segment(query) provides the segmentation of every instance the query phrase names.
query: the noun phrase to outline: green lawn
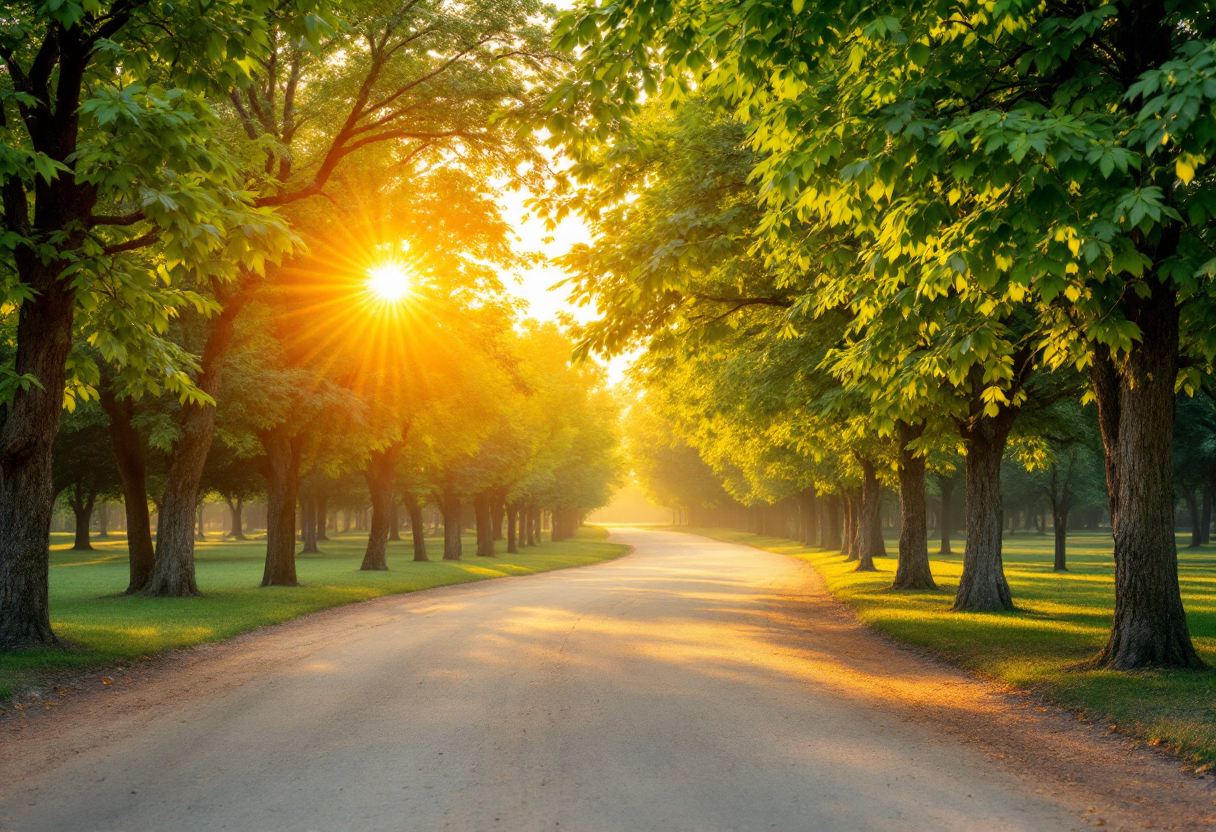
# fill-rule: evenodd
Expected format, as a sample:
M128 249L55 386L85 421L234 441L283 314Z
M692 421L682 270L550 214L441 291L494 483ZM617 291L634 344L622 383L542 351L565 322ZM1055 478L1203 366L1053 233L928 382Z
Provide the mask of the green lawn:
M129 580L125 540L95 541L96 552L70 552L71 535L53 534L50 575L51 618L56 633L71 645L68 649L23 651L0 654L0 701L28 686L42 684L61 675L173 649L228 638L257 627L277 623L321 609L380 596L486 579L527 574L594 563L624 554L627 546L607 542L605 530L585 527L574 540L525 549L523 554L483 558L468 554L459 562L412 563L412 547L408 541L389 543L388 572L359 572L366 535L351 533L322 544L323 554L298 557L299 588L259 588L263 567L265 541L234 542L204 541L196 545L198 583L204 597L189 599L164 599L121 595ZM427 545L432 558L441 557L441 540L436 538ZM474 552L474 540L465 539L465 553Z
M1005 568L1018 610L1009 613L963 614L949 611L961 569L961 540L954 547L960 553L950 557L933 556L932 565L939 591L895 592L888 589L895 567L894 557L877 560L880 573L855 573L839 553L805 549L793 542L722 529L701 529L696 532L717 539L743 543L806 560L822 574L831 593L851 605L863 622L903 642L930 650L957 665L1018 688L1034 690L1051 701L1091 716L1110 720L1121 731L1154 745L1163 745L1204 770L1216 767L1216 672L1153 671L1121 673L1085 668L1084 661L1098 652L1107 638L1113 611L1113 566L1110 535L1069 536L1069 574L1053 573L1053 538L1026 533L1006 537L1003 548ZM1216 668L1216 545L1190 550L1183 548L1190 535L1179 537L1180 580L1191 633L1204 660ZM886 549L894 556L897 544L889 539Z

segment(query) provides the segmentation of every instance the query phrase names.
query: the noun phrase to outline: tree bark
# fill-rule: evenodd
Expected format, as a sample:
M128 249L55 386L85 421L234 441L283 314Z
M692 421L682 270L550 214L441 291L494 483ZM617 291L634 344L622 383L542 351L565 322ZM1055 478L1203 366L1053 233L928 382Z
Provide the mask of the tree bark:
M195 576L193 522L200 481L214 434L215 406L211 404L188 402L182 406L179 423L182 436L170 453L164 491L160 504L153 573L146 590L150 595L173 597L195 596L199 594ZM240 292L222 299L223 309L207 321L207 336L195 385L214 400L218 391L233 337L236 318L247 300L248 293Z
M73 551L93 551L90 539L90 526L96 495L95 491L85 491L79 482L73 488L70 503L75 519Z
M243 497L238 497L234 499L226 499L230 512L230 531L228 536L235 540L245 540L246 536L244 532L243 521Z
M951 538L954 525L953 506L954 475L939 475L938 480L941 493L941 507L939 521L939 537L940 543L939 554L952 554Z
M400 526L400 518L399 505L394 498L390 518L390 522L389 541L401 541Z
M439 506L443 519L444 549L443 560L459 560L462 556L461 534L463 518L463 508L462 501L452 485L448 484L444 488L440 495Z
M291 437L287 424L280 424L268 430L259 431L259 438L266 452L267 514L266 560L261 586L298 586L295 561L297 488L303 437Z
M366 551L361 567L363 571L387 571L386 555L387 543L395 514L396 504L393 489L399 445L394 444L387 448L369 453L365 476L372 503L372 514Z
M520 512L517 504L512 503L507 505L506 510L506 528L507 550L508 554L518 554L518 546L517 529Z
M925 483L925 458L911 450L909 444L921 437L926 427L923 422L913 426L901 421L897 423L900 515L901 519L897 569L892 586L896 589L936 589L930 566L927 548L927 499Z
M1017 409L1005 407L994 417L981 415L961 430L966 452L965 487L966 491L967 527L962 573L953 608L958 611L988 611L1013 609L1010 589L1003 571L1002 554L1003 503L1000 487L1000 467L1008 434L1017 415Z
M41 263L31 250L23 247L14 253L22 282L34 290L32 298L22 303L18 312L16 357L13 369L17 375L32 374L40 384L16 388L0 424L0 650L57 644L49 619L49 537L53 506L52 451L59 423L66 372L66 360L71 344L75 298L68 282L58 278L66 262Z
M798 506L800 521L801 542L804 547L811 548L815 547L818 536L818 496L813 486L802 491L799 497Z
M855 571L877 571L873 558L885 555L885 548L882 535L880 508L880 486L877 476L875 463L867 459L859 459L863 474L863 484L857 520L858 524L857 531L858 565Z
M322 484L315 489L315 498L317 521L316 538L318 542L330 540L327 533L329 515L327 505L327 496L325 488Z
M1115 607L1111 636L1096 661L1099 666L1121 670L1155 666L1201 668L1205 666L1194 649L1188 629L1178 583L1171 453L1175 410L1174 385L1178 367L1178 311L1174 292L1156 278L1148 280L1149 296L1143 299L1133 292L1124 301L1128 317L1140 327L1141 340L1126 357L1113 357L1108 348L1096 347L1090 359L1105 453L1106 471L1114 538L1115 578Z
M97 505L98 521L98 538L109 538L108 526L109 516L109 503L104 500Z
M201 503L196 510L197 528L195 541L201 540L205 540L204 515L205 506Z
M856 502L854 494L847 490L842 492L843 510L844 508L842 547L841 552L846 555L846 562L857 559L857 549L855 541L856 533L855 515L856 511Z
M1068 513L1067 509L1058 509L1053 511L1054 539L1054 571L1060 572L1067 571L1066 559L1067 533L1067 527Z
M484 493L475 495L473 501L474 507L477 543L476 554L481 557L495 557L493 520L490 496Z
M501 496L502 492L500 489L491 499L490 508L493 526L493 530L492 541L499 541L504 539L503 525L505 510L505 499Z
M425 524L421 505L416 496L407 491L403 496L403 503L408 513L413 549L413 558L415 562L425 562L430 561L426 551L425 534Z
M823 535L822 548L826 550L844 550L841 531L841 506L842 498L840 493L834 493L826 501L826 524Z

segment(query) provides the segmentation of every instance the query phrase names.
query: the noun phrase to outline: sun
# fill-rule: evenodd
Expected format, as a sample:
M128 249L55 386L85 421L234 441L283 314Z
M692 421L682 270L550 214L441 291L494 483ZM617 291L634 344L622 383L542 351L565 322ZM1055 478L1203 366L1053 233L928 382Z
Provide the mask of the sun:
M400 261L390 260L368 269L368 289L377 299L388 302L400 301L409 293L412 281L409 270Z

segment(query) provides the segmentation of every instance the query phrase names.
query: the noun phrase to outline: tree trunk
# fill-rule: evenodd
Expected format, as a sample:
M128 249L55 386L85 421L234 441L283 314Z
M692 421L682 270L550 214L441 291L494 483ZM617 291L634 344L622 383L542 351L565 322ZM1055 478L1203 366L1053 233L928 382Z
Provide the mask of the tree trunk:
M818 536L818 502L816 490L811 487L804 490L800 495L798 503L800 522L801 541L803 546L809 548L815 547Z
M425 534L425 524L421 505L416 496L406 491L402 499L409 518L410 528L413 547L414 562L423 562L430 561L426 551Z
M202 540L206 540L204 524L204 514L205 506L201 504L197 507L196 514L197 522L196 541Z
M266 561L261 586L297 586L295 555L296 531L296 510L299 469L303 437L290 437L288 425L280 424L258 434L266 453L267 513Z
M855 571L877 571L873 558L885 555L885 547L883 542L880 509L880 485L877 478L875 463L867 459L859 459L863 474L863 484L857 520L858 524L857 531L858 565Z
M317 490L314 479L315 474L307 477L299 490L299 505L301 512L301 537L302 543L301 554L316 554L320 552L318 543L320 527L324 525L324 517L318 515L318 501Z
M492 557L496 555L494 544L493 518L490 497L485 493L475 495L473 501L475 517L477 545L476 552L477 556L486 557Z
M1066 543L1068 510L1063 508L1054 508L1053 513L1054 537L1054 571L1060 572L1067 571L1066 560Z
M507 505L506 510L506 528L507 550L508 554L518 554L517 533L517 523L520 513L517 504L512 503Z
M504 539L504 534L503 527L505 508L505 502L501 495L501 490L491 500L490 507L493 526L493 530L492 541L499 541Z
M327 495L323 486L316 488L315 500L317 519L317 524L316 537L318 542L329 540L327 532L329 515L327 505Z
M399 505L394 498L390 516L390 522L389 541L399 541L402 539L400 533L400 518Z
M226 499L230 512L230 530L229 537L235 540L245 540L246 536L244 532L243 521L243 498L238 497L234 499Z
M97 506L98 520L98 538L108 538L109 502L103 501Z
M164 491L160 504L153 573L146 590L151 595L173 597L195 596L199 594L195 576L193 522L200 481L214 433L215 404L188 402L182 406L178 421L181 437L170 452ZM214 399L217 394L233 336L235 321L247 299L247 293L239 293L224 300L223 309L208 320L206 341L200 361L200 369L196 383L199 389Z
M961 431L966 451L966 470L965 479L967 518L967 528L962 574L953 608L958 611L988 611L1013 609L1010 589L1003 571L1002 548L1003 502L1000 487L1000 467L1008 434L1016 417L1017 410L1006 406L994 417L980 415Z
M460 560L462 555L462 547L461 536L463 516L463 507L460 497L455 491L454 487L450 485L445 486L440 496L439 506L443 519L444 551L443 560Z
M941 506L939 520L939 538L940 542L939 553L945 555L952 554L951 537L954 526L953 506L954 476L938 475L938 481L941 494Z
M117 469L122 487L129 558L129 582L126 594L132 594L144 590L152 576L154 556L146 481L146 466L143 440L133 425L135 412L132 398L117 399L108 386L101 389L100 402L110 421L109 433Z
M370 452L365 472L365 477L372 503L372 514L366 551L361 567L363 571L387 570L386 555L387 543L396 511L396 503L393 492L394 479L399 446L394 444L383 450Z
M1141 340L1127 357L1116 362L1107 348L1095 348L1091 364L1104 448L1114 539L1115 577L1115 610L1110 640L1095 661L1103 667L1121 670L1153 666L1204 668L1191 642L1179 588L1173 515L1174 501L1171 458L1179 336L1175 294L1156 278L1148 280L1149 297L1141 298L1133 292L1124 301L1129 316L1141 329Z
M78 482L73 488L70 504L75 518L74 539L72 550L81 551L93 551L90 540L90 526L96 495L95 491L85 492Z
M822 548L829 551L834 550L844 550L841 532L841 505L842 499L840 493L834 493L826 501L826 522L822 542Z
M901 522L897 569L892 586L896 589L936 589L929 561L927 547L927 517L924 457L911 451L909 445L923 434L925 427L923 421L914 426L900 420L897 425L899 447L898 452L898 465L900 513Z
M846 555L846 562L856 559L857 548L855 542L856 522L855 524L856 504L854 496L851 492L846 490L842 494L844 512L843 523L842 553Z
M66 262L41 263L29 249L23 248L14 253L21 281L35 291L17 312L17 345L13 371L18 377L30 373L39 383L16 387L0 422L0 650L57 644L49 619L49 538L53 507L52 453L62 407L67 357L71 344L74 307L74 296L69 282L58 278Z

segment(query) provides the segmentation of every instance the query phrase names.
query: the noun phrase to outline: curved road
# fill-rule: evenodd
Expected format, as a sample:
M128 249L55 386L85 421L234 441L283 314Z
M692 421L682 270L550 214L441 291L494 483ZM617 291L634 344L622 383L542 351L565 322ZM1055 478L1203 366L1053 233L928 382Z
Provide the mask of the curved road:
M289 623L183 659L150 681L31 722L23 731L1 737L0 828L15 830L621 830L1048 830L1081 828L1085 811L935 724L882 708L883 697L915 700L919 673L945 673L945 687L925 694L927 702L971 681L892 648L831 612L808 567L792 559L689 535L631 529L613 533L637 552L605 565L378 600ZM821 604L817 625L799 617L798 606Z

